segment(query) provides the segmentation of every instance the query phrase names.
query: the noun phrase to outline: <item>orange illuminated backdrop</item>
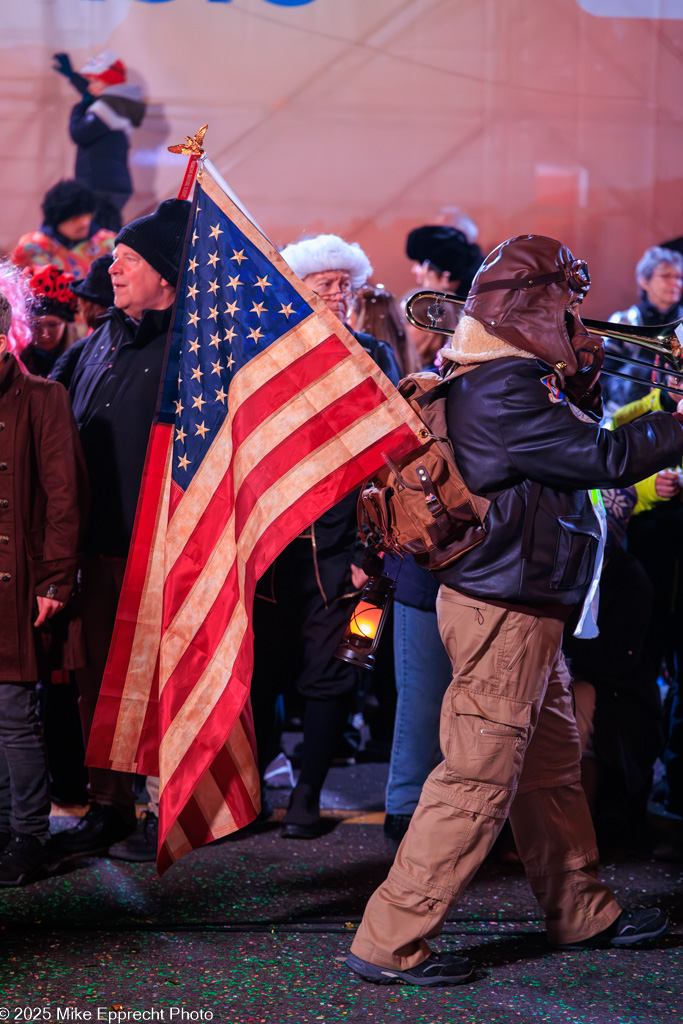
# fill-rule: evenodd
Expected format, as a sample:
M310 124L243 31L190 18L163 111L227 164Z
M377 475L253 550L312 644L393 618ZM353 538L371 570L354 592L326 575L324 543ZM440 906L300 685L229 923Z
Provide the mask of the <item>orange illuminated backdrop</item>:
M68 112L76 96L69 83L51 70L52 51L68 50L77 67L105 47L117 51L143 86L150 106L149 116L133 138L132 165L137 191L126 212L133 218L176 192L185 162L165 149L208 122L207 153L274 242L284 244L304 233L330 229L362 244L376 268L375 278L401 293L411 282L402 244L410 227L446 219L459 207L476 222L485 252L510 235L530 231L556 236L589 261L595 284L587 303L587 315L602 318L636 298L632 267L646 246L683 234L681 194L683 14L682 0L193 0L143 0L24 0L1 7L0 61L3 156L0 177L3 197L0 248L9 249L22 232L39 225L39 201L46 188L72 171L73 149L67 135Z

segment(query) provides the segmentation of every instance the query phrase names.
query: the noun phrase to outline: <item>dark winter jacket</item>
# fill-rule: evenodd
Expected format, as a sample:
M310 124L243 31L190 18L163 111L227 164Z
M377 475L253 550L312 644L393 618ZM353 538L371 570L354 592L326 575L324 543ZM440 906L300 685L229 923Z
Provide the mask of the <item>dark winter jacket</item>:
M467 595L490 600L544 607L547 613L573 606L584 597L593 573L600 532L586 489L627 486L678 461L683 453L683 428L674 416L664 413L652 413L611 432L603 429L567 401L550 369L533 359L509 357L482 363L451 383L448 398L448 430L459 468L470 490L492 500L486 519L487 538L452 565L434 575L443 583Z
M91 512L84 544L85 551L112 557L126 557L131 539L149 436L156 409L172 309L146 311L139 323L113 307L104 323L87 340L73 374L69 389L87 463L92 492Z
M132 183L127 162L130 136L133 129L141 123L145 110L138 87L122 84L108 87L94 102L88 94L72 108L69 127L72 140L78 146L75 169L75 179L96 193L107 192L132 194Z
M77 340L56 359L48 375L50 380L55 380L62 384L68 390L70 386L76 367L83 350L90 339L91 334Z
M47 597L67 603L75 586L79 537L87 511L87 484L83 457L67 393L61 385L26 374L12 355L0 359L0 681L37 681L45 669L43 637L67 614L61 611L40 631L32 627L38 612L36 597ZM63 667L77 667L77 662L66 660Z

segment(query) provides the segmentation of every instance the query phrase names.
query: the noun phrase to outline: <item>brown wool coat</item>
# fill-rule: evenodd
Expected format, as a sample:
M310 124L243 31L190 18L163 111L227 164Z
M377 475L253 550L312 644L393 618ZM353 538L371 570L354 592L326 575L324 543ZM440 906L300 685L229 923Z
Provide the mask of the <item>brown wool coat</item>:
M62 385L24 373L13 355L0 356L0 681L36 681L47 668L45 652L50 634L66 633L67 609L48 621L47 628L36 630L32 625L38 613L36 597L43 596L67 603L75 587L79 538L87 507L87 479L84 460L68 396ZM72 667L73 660L69 654L64 667Z

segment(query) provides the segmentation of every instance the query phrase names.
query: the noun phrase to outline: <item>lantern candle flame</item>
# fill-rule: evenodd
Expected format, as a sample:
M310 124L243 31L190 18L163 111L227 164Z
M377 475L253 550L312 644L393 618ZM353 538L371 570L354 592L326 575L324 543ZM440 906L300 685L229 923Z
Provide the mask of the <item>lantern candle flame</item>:
M395 581L386 575L369 578L351 617L344 636L335 653L335 657L367 669L374 668L375 657L381 634L389 612L396 585Z
M357 635L372 639L376 637L383 613L383 609L374 604L369 603L361 600L358 604L350 621L348 630Z

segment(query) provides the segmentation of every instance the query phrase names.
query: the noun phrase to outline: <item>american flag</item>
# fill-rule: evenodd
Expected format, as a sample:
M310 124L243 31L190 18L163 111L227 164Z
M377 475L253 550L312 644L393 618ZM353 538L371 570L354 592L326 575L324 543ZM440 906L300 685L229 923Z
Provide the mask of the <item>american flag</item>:
M383 464L385 454L395 458L419 445L420 422L374 362L323 303L293 273L264 236L204 168L196 188L186 256L179 286L160 410L151 435L133 540L111 648L88 750L88 763L160 777L159 873L188 851L250 823L260 810L260 787L249 698L253 653L252 606L256 581L291 540Z

